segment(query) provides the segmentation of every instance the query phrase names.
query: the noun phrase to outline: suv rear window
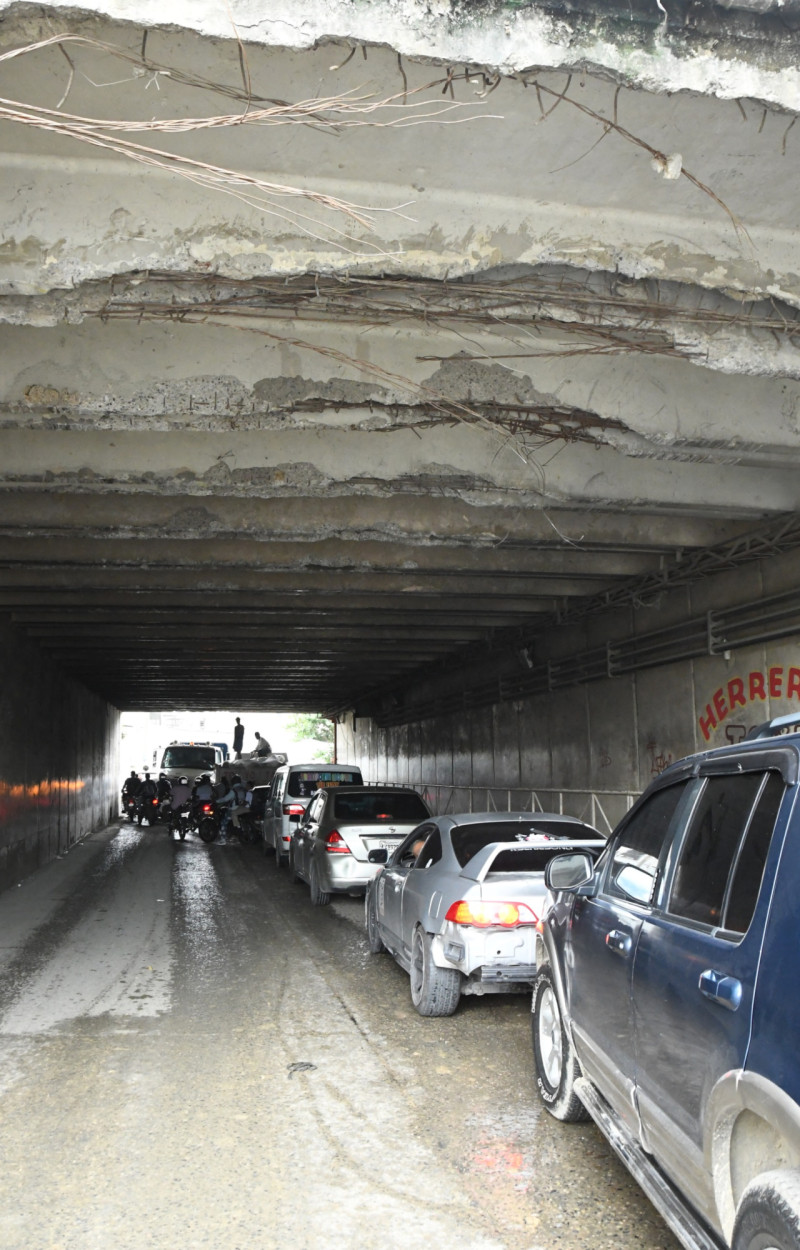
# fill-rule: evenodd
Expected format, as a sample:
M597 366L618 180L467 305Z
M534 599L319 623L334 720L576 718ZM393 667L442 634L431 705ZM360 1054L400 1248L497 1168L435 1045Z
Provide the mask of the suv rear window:
M292 797L309 797L318 789L325 789L348 784L362 784L362 776L358 770L340 770L333 768L290 770L288 777L287 794Z
M429 811L417 793L398 793L382 794L378 793L352 794L339 793L334 798L334 813L337 819L358 822L389 822L417 824L429 818Z

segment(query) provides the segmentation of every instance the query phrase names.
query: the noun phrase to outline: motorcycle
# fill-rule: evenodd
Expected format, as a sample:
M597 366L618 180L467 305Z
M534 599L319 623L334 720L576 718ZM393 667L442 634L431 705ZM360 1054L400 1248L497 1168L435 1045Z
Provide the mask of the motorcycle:
M159 808L160 802L157 796L145 795L138 799L137 819L140 826L145 818L150 826L158 823L159 817Z
M198 800L195 807L195 817L200 838L207 843L213 842L218 837L220 830L221 815L218 805L212 800Z
M191 803L187 802L178 807L171 810L169 820L170 834L178 833L180 840L185 840L187 834L194 826Z
M125 794L122 799L122 803L123 815L132 823L135 821L137 812L137 799L135 795Z
M250 808L245 809L229 820L226 831L228 835L234 835L244 844L254 844L261 841L261 833L256 824Z

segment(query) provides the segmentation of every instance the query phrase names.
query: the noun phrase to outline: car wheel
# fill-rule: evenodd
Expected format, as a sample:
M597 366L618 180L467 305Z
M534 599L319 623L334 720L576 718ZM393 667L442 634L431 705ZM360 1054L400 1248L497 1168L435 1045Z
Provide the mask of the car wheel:
M439 968L433 961L430 936L419 927L415 930L412 942L411 967L410 973L412 1002L420 1015L429 1017L453 1015L458 1005L461 991L461 973L456 969Z
M365 920L368 948L371 954L379 954L387 950L380 936L374 896L372 892L368 890L365 902Z
M574 1081L581 1074L571 1040L564 1024L549 965L543 965L537 974L533 987L532 1018L533 1046L538 1090L543 1103L554 1118L566 1122L576 1122L589 1119L589 1115L574 1090Z
M765 1173L747 1185L740 1201L735 1220L731 1245L733 1250L798 1250L800 1246L800 1177L797 1172L780 1170Z
M288 867L290 880L293 884L301 882L301 878L297 870L291 843L288 856Z
M317 906L324 906L329 904L331 900L331 896L330 892L323 891L320 887L318 879L317 870L313 862L309 872L310 898L312 905Z

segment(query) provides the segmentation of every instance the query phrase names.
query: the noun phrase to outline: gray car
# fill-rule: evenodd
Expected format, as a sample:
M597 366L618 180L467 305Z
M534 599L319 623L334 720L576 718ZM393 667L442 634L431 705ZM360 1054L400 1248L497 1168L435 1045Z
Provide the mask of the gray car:
M312 905L326 905L334 893L361 894L380 868L368 858L374 850L393 851L410 831L429 815L429 809L419 795L411 788L384 786L341 786L334 789L321 789L312 798L302 819L296 821L289 848L289 869L293 880L301 879L309 884Z
M576 848L598 856L606 841L596 829L574 818L549 813L497 812L440 816L418 826L391 855L385 850L371 851L370 860L386 865L368 888L364 907L369 949L374 954L387 949L410 975L412 1001L421 1016L445 1016L454 1013L461 995L528 989L536 976L535 951L536 925L548 897L543 873L551 857Z

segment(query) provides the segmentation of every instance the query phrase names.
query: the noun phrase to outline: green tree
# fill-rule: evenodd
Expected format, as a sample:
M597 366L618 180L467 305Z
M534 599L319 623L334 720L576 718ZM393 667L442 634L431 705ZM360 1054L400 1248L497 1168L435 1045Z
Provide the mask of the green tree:
M288 730L295 740L310 740L319 744L319 748L314 751L313 758L321 762L331 762L333 757L334 726L332 721L322 716L314 714L297 714L288 721Z

